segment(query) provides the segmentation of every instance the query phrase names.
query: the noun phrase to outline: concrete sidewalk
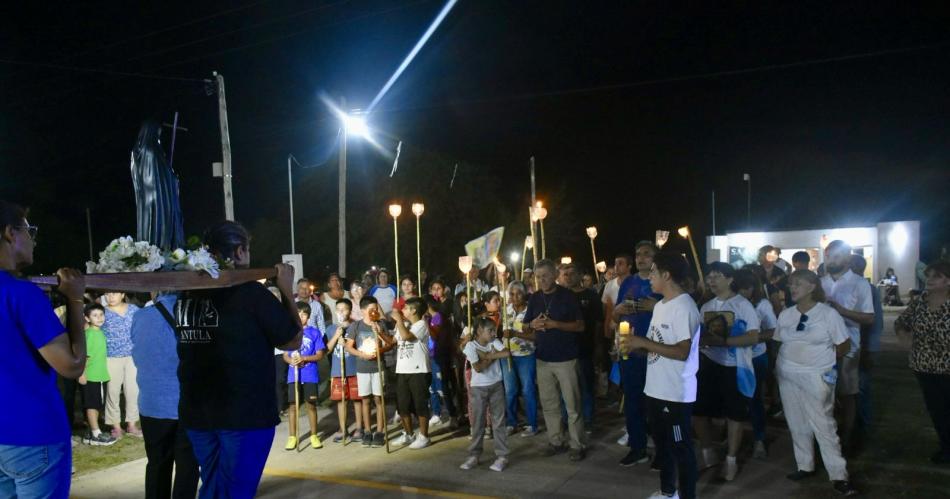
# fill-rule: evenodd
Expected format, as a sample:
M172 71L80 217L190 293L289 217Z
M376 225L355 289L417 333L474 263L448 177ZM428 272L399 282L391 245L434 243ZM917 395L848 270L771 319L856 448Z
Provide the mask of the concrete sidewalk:
M384 448L363 448L360 444L340 445L324 439L324 448L290 452L282 450L288 434L286 421L279 425L258 495L267 498L323 497L343 498L404 497L491 497L628 498L645 497L659 488L659 476L645 464L623 469L617 463L628 451L614 442L622 433L623 422L615 406L599 408L587 460L572 464L564 454L546 459L539 454L546 442L544 434L530 438L510 437L510 467L500 474L487 469L493 458L491 441L486 439L484 461L476 470L462 471L457 468L466 456L467 433L436 427L432 446L422 450L399 449L387 455ZM906 364L906 355L891 336L885 338L885 350L878 359L874 379L875 419L870 439L861 455L847 463L851 476L864 497L950 498L950 468L933 466L927 458L936 449L936 435L925 412L919 389ZM764 460L751 459L751 430L746 433L738 477L731 484L719 481L715 468L701 472L698 487L700 498L837 498L820 466L818 476L803 483L790 482L784 476L796 468L787 429L782 420L771 420L768 431L770 457ZM72 489L76 498L139 498L143 496L145 459L76 478ZM333 433L337 418L325 409L320 411L320 429L325 436ZM310 429L304 419L301 429Z

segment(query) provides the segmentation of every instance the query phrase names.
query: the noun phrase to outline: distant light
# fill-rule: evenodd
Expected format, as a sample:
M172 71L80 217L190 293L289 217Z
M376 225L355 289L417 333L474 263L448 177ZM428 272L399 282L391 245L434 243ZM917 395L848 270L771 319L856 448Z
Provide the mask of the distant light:
M683 226L685 227L681 227L678 229L678 233L681 237L685 238L689 237L690 233L688 226Z
M512 263L517 263L520 259L520 255L518 252L514 251L510 253L509 258Z
M390 217L391 215L394 219L395 218L401 215L402 210L402 206L398 204L393 204L388 206Z
M903 254L909 240L909 236L903 224L897 224L890 232L888 235L888 242L893 252L898 255Z
M364 118L359 116L347 115L343 115L343 122L347 132L347 134L363 138L369 137L369 129Z
M568 256L569 257L562 257L560 261L561 261L561 264L571 264L572 262L572 258Z

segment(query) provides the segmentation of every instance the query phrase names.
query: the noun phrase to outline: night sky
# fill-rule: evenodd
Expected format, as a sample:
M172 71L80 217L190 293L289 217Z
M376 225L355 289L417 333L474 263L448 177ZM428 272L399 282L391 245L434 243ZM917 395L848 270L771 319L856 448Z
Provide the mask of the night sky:
M946 221L950 206L950 10L902 2L899 11L857 2L703 7L693 1L680 8L665 2L523 2L462 0L368 120L390 153L403 140L399 171L389 179L392 159L355 140L349 144L350 275L372 264L392 265L392 223L385 206L395 199L405 204L400 230L403 270L414 268L414 244L408 205L416 199L428 202L423 221L424 266L450 273L464 242L496 226L507 225L505 253L519 248L527 229L529 156L537 157L538 196L552 204L547 225L550 256L573 255L579 263L591 260L584 226L597 225L601 257L630 250L637 240L652 239L654 230L690 224L698 238L711 232L710 192L715 190L717 232L746 228L746 172L752 174L752 226L756 230L866 225L889 220L921 219L924 233L922 256L930 260L950 239ZM114 237L135 233L135 211L128 156L143 119L170 122L177 110L187 131L178 134L173 166L180 177L186 232L193 235L224 215L220 179L211 178L211 163L221 158L216 99L201 80L218 70L226 79L235 181L235 212L254 234L254 264L267 265L289 250L286 162L289 152L310 168L294 170L298 243L309 275L336 267L337 122L318 98L322 92L357 109L367 106L442 7L441 1L240 2L166 2L132 9L118 4L74 2L19 12L23 5L0 7L0 196L32 207L31 222L41 227L34 272L81 264L88 258L85 209L90 208L96 252ZM448 191L455 163L460 167L453 189Z

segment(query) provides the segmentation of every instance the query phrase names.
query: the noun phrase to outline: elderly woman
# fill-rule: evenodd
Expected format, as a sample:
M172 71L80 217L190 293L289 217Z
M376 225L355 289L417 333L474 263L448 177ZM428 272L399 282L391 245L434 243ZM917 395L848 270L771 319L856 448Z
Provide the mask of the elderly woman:
M895 323L896 332L902 336L910 335L912 340L909 364L920 384L926 406L938 435L940 448L931 458L932 463L941 464L950 464L950 298L950 262L939 261L928 266L925 271L925 290L918 299L912 301Z
M817 440L824 465L836 491L844 495L856 495L857 491L850 483L837 432L837 426L833 415L837 360L850 350L850 337L842 317L831 307L825 304L825 296L818 276L809 270L797 270L790 275L790 294L796 306L785 309L780 315L774 339L780 343L776 369L785 416L792 437L797 470L786 477L796 481L816 475L813 440Z
M117 439L122 437L120 405L120 394L125 391L125 417L128 435L143 437L142 431L135 425L139 421L138 402L137 370L132 357L131 327L134 315L140 309L136 305L127 303L125 293L105 293L105 322L102 328L106 336L107 348L107 366L111 380L107 385L105 416L105 423L112 427L112 436Z
M507 402L507 428L510 434L517 428L517 410L519 393L524 400L524 409L527 420L527 426L522 434L523 438L537 435L537 421L538 403L536 391L536 376L535 343L529 334L524 331L524 315L527 309L527 291L523 282L516 281L509 284L507 290L509 298L507 306L506 321L503 328L503 337L507 347L512 353L510 368L507 362L501 362Z

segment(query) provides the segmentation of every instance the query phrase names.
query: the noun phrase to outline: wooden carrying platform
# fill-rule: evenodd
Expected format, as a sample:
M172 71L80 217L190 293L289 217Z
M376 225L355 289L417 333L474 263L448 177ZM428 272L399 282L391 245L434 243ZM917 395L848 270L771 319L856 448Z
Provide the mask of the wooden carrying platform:
M216 280L204 271L180 271L158 272L93 274L85 275L86 289L96 290L140 293L207 289L228 287L256 280L271 278L276 276L276 268L266 268L222 270ZM28 279L42 288L52 288L58 286L58 276L32 276Z

